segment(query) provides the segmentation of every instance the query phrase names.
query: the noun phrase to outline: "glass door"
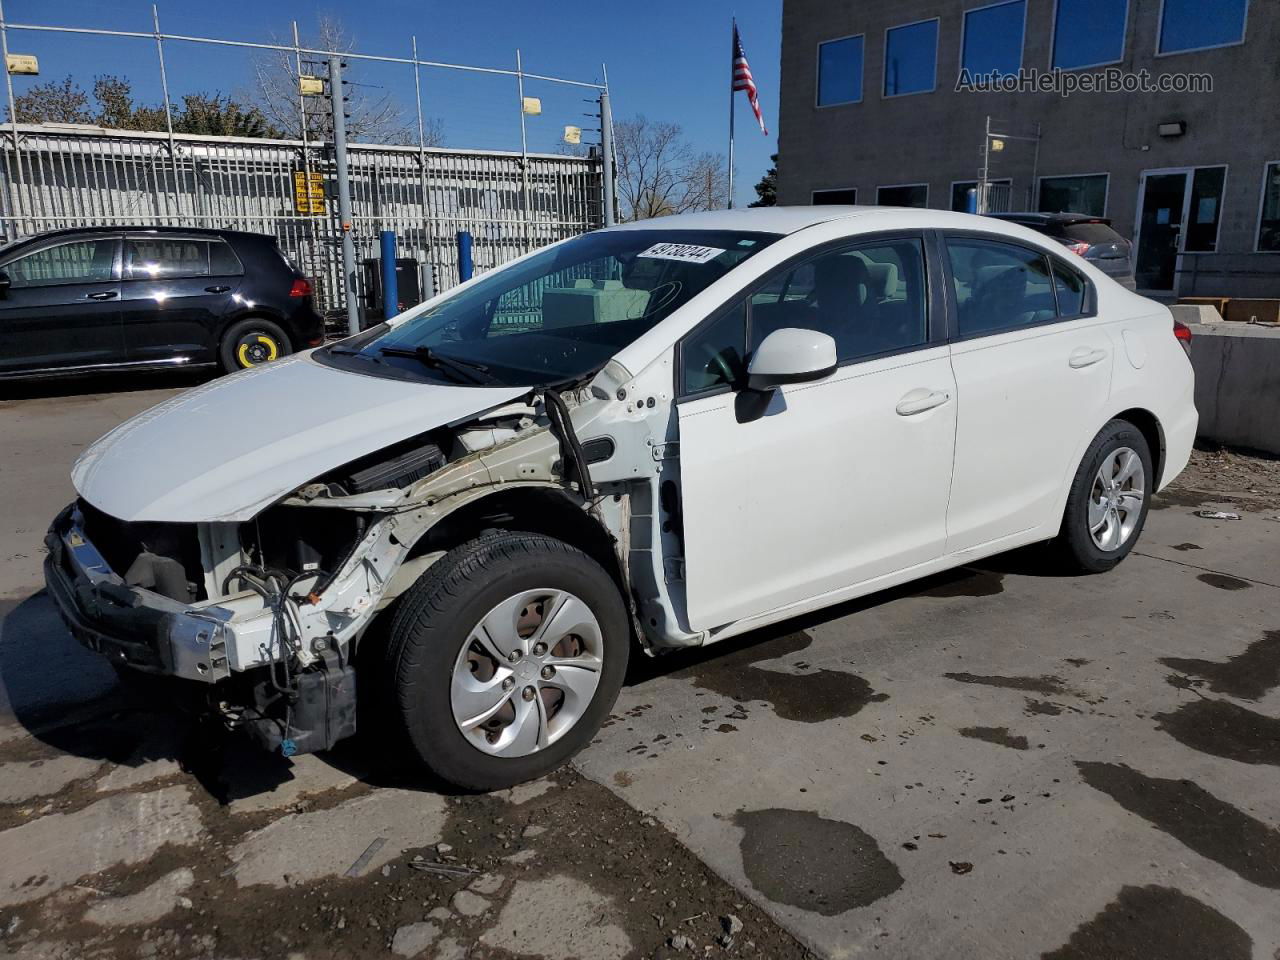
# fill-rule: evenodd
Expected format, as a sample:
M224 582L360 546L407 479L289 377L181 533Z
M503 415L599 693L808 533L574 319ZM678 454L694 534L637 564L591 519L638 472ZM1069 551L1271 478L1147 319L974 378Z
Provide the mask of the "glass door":
M1143 175L1139 212L1138 235L1135 274L1136 285L1139 290L1158 292L1169 292L1173 290L1187 197L1189 170L1173 172L1149 173Z

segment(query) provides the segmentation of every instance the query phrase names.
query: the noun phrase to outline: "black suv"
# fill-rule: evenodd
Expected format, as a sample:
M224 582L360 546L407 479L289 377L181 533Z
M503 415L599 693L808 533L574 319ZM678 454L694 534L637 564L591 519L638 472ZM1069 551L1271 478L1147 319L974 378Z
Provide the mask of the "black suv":
M270 236L234 231L182 228L96 227L61 230L24 238L0 248L0 379L86 374L116 369L143 370L219 364L228 371L250 367L323 342L323 320L313 307L311 284L287 259Z
M1110 219L1074 213L994 213L993 217L1028 227L1053 238L1131 291L1135 289L1131 243L1113 229Z

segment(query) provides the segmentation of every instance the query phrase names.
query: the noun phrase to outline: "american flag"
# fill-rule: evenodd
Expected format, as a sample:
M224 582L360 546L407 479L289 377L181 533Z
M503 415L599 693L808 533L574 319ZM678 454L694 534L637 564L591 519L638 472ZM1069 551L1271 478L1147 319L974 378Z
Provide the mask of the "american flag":
M759 103L757 90L735 23L733 30L732 91L745 91L762 133L768 134Z

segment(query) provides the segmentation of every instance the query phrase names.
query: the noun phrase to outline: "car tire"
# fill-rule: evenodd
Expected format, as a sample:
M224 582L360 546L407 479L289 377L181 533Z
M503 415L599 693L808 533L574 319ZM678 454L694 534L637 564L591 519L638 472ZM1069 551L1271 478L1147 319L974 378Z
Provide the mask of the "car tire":
M278 324L263 318L249 318L237 322L227 329L222 338L219 349L219 359L224 370L229 373L258 366L292 353L292 345L288 336Z
M1149 446L1140 429L1127 421L1113 420L1106 424L1090 444L1073 479L1066 505L1060 532L1054 544L1058 558L1070 572L1101 573L1112 569L1134 548L1144 526L1156 480Z
M573 546L545 536L517 531L490 531L453 549L431 566L398 602L388 633L381 680L391 700L389 712L412 755L438 776L460 787L479 791L503 788L550 773L586 745L598 730L615 702L625 674L630 647L629 621L617 583L599 564Z

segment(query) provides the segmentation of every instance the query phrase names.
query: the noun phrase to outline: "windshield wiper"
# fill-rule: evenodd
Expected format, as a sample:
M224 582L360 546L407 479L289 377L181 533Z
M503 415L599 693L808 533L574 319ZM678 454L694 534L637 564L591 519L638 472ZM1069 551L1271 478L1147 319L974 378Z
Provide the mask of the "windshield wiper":
M418 360L431 367L448 370L465 378L472 383L491 383L497 380L489 371L487 366L471 361L461 359L439 353L426 346L420 346L411 348L388 346L379 349L378 353L383 356L403 357Z

